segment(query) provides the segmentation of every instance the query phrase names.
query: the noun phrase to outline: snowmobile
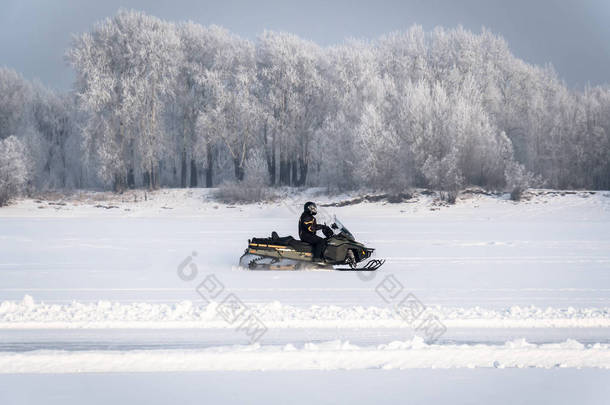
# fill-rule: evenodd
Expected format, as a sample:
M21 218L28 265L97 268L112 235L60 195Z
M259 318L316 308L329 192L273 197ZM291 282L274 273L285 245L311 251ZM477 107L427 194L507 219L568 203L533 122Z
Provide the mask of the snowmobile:
M323 254L324 262L313 262L312 247L309 243L298 240L290 236L281 237L274 231L270 238L253 238L248 240L248 247L240 258L240 266L252 270L274 270L323 269L331 269L343 271L375 271L383 265L386 260L378 259L371 259L359 268L358 263L370 258L375 249L366 247L363 243L357 242L352 234L335 216L331 226L332 234L326 237L327 246ZM334 267L348 265L341 267Z

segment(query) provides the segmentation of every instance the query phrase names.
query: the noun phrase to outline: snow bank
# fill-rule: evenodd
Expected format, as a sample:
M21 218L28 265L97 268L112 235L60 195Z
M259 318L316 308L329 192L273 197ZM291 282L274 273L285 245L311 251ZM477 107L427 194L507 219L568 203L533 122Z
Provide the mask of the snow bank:
M21 301L3 301L0 305L0 329L98 328L232 328L236 326L226 322L219 312L219 303L213 302L207 305L184 301L176 304L154 303L125 303L105 301L94 303L85 303L74 301L68 304L48 304L37 302L29 295ZM467 308L434 306L428 310L441 320L446 327L474 328L573 328L610 327L610 308L541 308L533 306L524 307L514 306L501 310L486 309L481 307ZM413 326L400 316L399 312L394 307L358 306L337 306L333 305L301 307L283 304L275 301L270 303L247 305L253 315L262 321L267 328L406 328Z
M299 189L281 188L276 190L278 197L275 201L247 204L226 204L216 200L214 195L218 189L195 188L191 189L163 189L150 192L145 190L131 190L121 194L87 191L39 199L24 198L7 207L0 208L0 218L61 218L136 217L140 218L163 217L190 218L224 215L249 217L254 213L268 210L272 216L279 212L297 214L301 211L303 201L313 200L320 204L321 212L358 212L364 210L371 216L399 216L407 214L413 217L445 217L447 211L458 217L470 216L478 219L481 215L481 211L500 210L503 216L515 214L529 216L535 219L553 217L557 211L572 211L579 218L589 218L588 208L606 214L610 211L610 195L607 191L529 190L519 203L508 200L508 194L502 195L481 194L468 189L459 195L455 205L449 205L439 200L438 195L419 189L413 190L413 198L399 203L389 203L383 199L369 201L364 196L376 193L364 191L329 196L322 188Z
M356 346L344 341L331 341L318 344L307 343L298 348L290 344L279 346L261 346L257 344L245 346L224 346L198 350L144 350L122 351L36 351L21 353L0 352L0 373L71 373L96 372L203 371L308 370L400 369L417 368L539 367L543 368L566 367L579 367L610 368L610 347L606 344L585 345L573 340L555 344L531 344L522 339L507 342L503 345L429 345L417 337L411 340L373 346Z

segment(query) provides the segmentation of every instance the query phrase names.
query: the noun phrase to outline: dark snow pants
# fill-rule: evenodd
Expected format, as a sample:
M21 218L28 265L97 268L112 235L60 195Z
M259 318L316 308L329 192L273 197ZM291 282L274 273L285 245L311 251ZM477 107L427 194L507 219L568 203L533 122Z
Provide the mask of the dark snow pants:
M313 235L306 233L302 235L301 240L308 243L312 245L313 259L323 259L323 253L326 248L326 240L316 235Z

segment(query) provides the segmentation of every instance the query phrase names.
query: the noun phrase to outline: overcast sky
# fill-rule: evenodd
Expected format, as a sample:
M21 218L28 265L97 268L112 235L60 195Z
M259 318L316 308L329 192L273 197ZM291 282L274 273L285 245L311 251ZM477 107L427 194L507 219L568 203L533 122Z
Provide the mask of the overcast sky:
M436 26L455 27L460 24L477 33L483 26L505 37L515 55L529 62L537 64L551 63L560 75L572 87L581 88L588 82L592 84L610 83L610 0L474 0L458 1L444 0L362 1L302 0L246 1L228 0L218 1L196 0L0 0L0 65L15 69L29 79L39 78L42 82L56 89L70 89L74 73L64 62L63 55L70 42L71 34L88 31L96 21L115 14L119 8L137 9L164 19L175 21L191 20L205 25L217 24L245 37L253 39L265 29L290 32L323 45L338 43L347 37L372 38L394 30L403 30L414 24L422 25L427 32Z

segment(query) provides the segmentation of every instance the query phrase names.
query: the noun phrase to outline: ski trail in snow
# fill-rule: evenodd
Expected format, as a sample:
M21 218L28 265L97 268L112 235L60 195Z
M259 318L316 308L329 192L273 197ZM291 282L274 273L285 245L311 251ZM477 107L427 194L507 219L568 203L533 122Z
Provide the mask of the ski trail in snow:
M299 347L290 344L279 346L246 345L242 346L223 346L200 350L146 350L122 351L36 351L21 353L0 352L0 373L71 373L116 372L194 371L319 370L394 369L423 368L536 367L546 368L565 367L579 367L610 368L610 346L605 344L584 345L572 339L559 343L535 345L521 339L507 342L500 346L479 344L471 345L430 345L417 338L373 346L357 346L345 341L331 341L318 344L307 343Z

